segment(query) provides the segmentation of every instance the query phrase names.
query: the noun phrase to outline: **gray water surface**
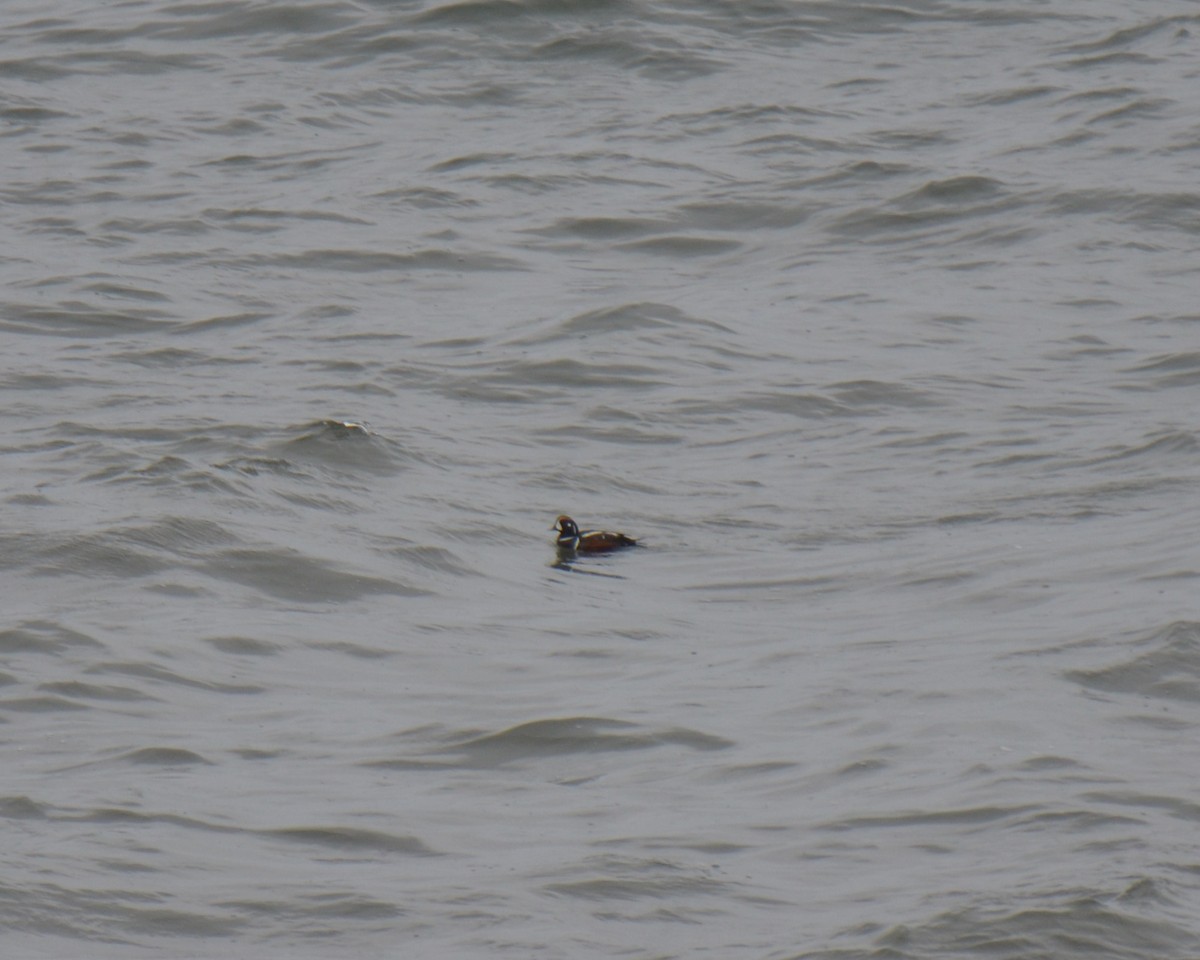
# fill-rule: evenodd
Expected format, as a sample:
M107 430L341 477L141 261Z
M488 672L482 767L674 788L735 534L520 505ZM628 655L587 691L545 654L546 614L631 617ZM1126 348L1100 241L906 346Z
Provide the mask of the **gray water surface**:
M8 2L0 31L3 399L0 666L1 941L8 957L471 957L767 960L954 957L1190 960L1200 953L1200 612L1197 608L1200 371L1197 9L1192 3L916 3L225 0L208 4ZM642 538L645 548L600 558L557 558L549 528L559 513Z

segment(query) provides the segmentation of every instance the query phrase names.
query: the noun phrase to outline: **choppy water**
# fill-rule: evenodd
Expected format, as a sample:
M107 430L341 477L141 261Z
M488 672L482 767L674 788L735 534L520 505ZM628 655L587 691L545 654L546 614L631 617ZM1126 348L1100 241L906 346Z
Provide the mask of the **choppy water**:
M1193 958L1200 953L1200 611L1197 606L1200 189L1197 185L1200 14L1193 3L941 3L223 0L208 3L9 1L0 33L4 403L0 696L3 841L0 924L6 957L932 958ZM645 538L646 550L557 564L548 527L562 513Z

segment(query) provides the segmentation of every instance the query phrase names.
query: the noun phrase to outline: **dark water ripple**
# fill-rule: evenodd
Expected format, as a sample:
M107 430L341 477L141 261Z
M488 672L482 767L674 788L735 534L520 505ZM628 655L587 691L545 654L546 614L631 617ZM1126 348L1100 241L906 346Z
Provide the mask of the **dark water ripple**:
M587 717L574 717L530 721L504 731L453 736L454 743L436 750L435 754L449 754L456 758L452 761L402 760L377 760L369 762L369 766L392 769L487 768L522 762L533 762L564 756L642 750L664 746L682 746L697 750L718 750L733 746L728 741L693 730L674 729L651 732L640 730L636 724L612 719Z
M1147 637L1138 639L1133 646L1144 651L1127 660L1102 669L1069 671L1066 677L1092 691L1115 694L1129 694L1144 698L1162 698L1192 702L1200 702L1200 623L1180 622L1155 631Z

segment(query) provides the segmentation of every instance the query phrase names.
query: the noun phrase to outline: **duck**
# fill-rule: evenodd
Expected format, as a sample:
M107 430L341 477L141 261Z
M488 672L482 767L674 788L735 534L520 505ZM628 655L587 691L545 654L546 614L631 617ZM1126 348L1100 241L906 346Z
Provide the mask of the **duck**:
M639 545L637 540L619 532L595 531L580 531L575 521L569 516L559 515L553 528L557 533L556 545L561 551L580 552L606 552Z

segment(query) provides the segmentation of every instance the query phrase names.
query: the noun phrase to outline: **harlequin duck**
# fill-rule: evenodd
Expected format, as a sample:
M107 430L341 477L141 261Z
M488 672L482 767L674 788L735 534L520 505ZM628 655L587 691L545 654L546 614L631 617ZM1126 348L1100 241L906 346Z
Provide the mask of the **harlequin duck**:
M580 531L575 521L568 516L560 515L552 529L559 533L555 543L560 550L576 552L605 552L638 545L638 541L621 533L600 531Z

